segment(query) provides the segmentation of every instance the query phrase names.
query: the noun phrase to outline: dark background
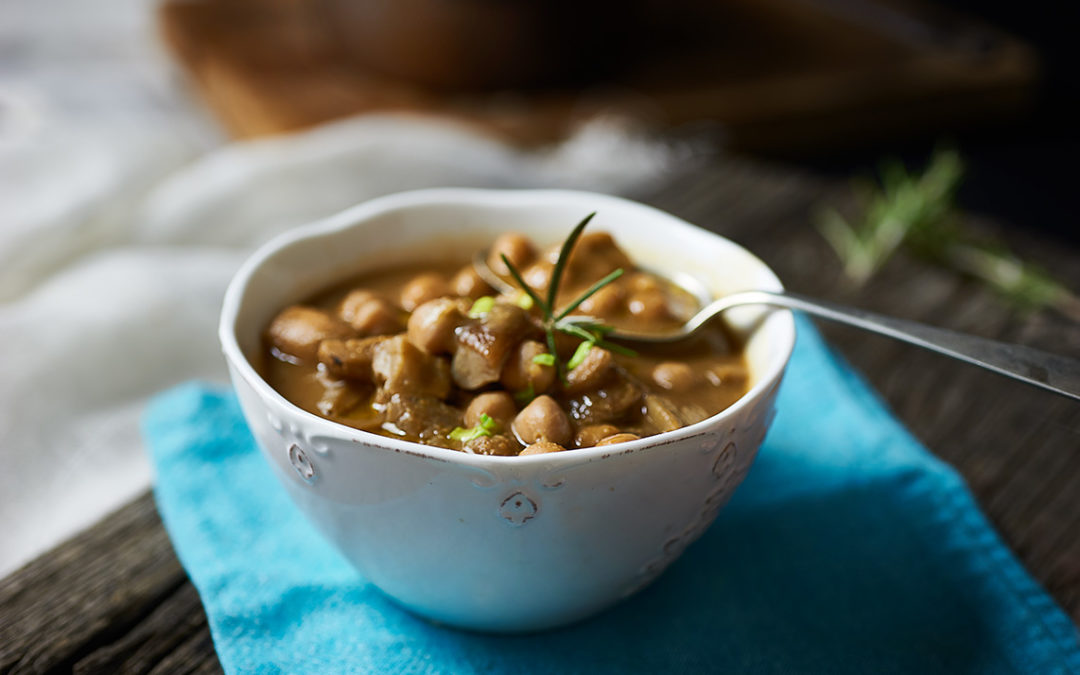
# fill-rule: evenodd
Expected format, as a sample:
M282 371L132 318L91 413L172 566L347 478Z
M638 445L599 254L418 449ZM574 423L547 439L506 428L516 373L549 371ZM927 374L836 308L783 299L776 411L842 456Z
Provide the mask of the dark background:
M991 215L1013 227L1037 230L1073 244L1080 243L1080 227L1077 223L1077 160L1080 155L1080 134L1077 129L1080 94L1080 11L1071 0L1019 0L1012 2L969 0L937 0L936 4L980 18L1030 43L1040 54L1044 75L1032 112L1012 124L985 129L954 128L931 137L880 144L860 150L800 160L816 168L840 175L873 175L882 157L897 156L914 169L923 166L936 143L947 141L958 147L969 166L959 197L961 205L970 211Z

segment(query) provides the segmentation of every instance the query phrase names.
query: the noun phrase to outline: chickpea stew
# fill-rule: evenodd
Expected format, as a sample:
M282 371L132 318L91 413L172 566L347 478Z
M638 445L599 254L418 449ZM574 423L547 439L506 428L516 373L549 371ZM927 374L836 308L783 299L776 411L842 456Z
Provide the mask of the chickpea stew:
M586 218L562 246L545 252L519 233L498 236L488 252L488 268L518 289L499 293L469 263L420 265L364 275L279 312L266 329L260 371L271 386L299 407L339 423L381 435L477 454L528 455L620 443L694 424L725 409L747 391L748 374L741 348L719 322L692 339L674 345L652 345L632 351L605 339L612 326L665 332L680 325L695 308L695 300L664 280L636 267L607 232L582 233Z

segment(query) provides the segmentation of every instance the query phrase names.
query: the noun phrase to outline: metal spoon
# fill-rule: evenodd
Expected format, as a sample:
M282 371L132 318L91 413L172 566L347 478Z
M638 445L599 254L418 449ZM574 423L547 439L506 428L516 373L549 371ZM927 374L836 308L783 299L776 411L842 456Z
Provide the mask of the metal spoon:
M887 316L787 292L752 290L735 293L709 302L676 331L659 334L632 331L620 328L608 335L608 339L642 343L670 343L688 338L726 310L744 305L762 305L798 310L825 319L849 325L890 337L961 360L1080 401L1080 361L1020 345L1011 344ZM484 254L479 252L473 261L478 274L494 287L503 292L513 292L517 290L488 268ZM686 291L697 297L702 297L696 282ZM686 287L669 279L675 286Z

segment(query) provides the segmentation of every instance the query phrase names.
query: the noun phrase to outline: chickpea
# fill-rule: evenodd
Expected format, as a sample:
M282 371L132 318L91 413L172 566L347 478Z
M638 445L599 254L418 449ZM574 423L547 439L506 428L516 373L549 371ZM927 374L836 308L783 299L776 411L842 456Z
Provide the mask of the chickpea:
M639 436L632 433L617 433L600 440L596 445L596 447L613 445L618 443L631 442L629 441L639 440Z
M579 283L588 280L596 280L618 268L629 270L633 268L633 264L626 255L618 247L609 232L594 232L582 233L576 244L568 262L567 277L572 283Z
M385 335L400 332L405 329L398 309L386 300L369 291L360 289L350 292L342 302L339 308L339 315L357 331L365 335Z
M720 364L707 371L706 375L710 382L715 386L745 386L749 376L747 370L744 366L737 364Z
M594 446L601 440L619 433L618 427L608 424L597 424L586 426L579 431L575 438L575 446L581 448Z
M491 436L482 436L471 440L465 443L464 447L465 451L473 454L507 456L512 456L517 455L520 447L516 440L506 435L493 435Z
M401 290L400 299L401 306L407 311L412 311L422 304L434 299L450 295L450 286L441 274L426 273L417 276L406 284Z
M624 291L618 284L609 284L598 291L583 302L580 306L580 310L586 314L598 317L605 318L616 315L624 304Z
M467 320L462 309L463 303L458 299L442 297L424 303L415 308L407 323L408 338L414 345L431 354L451 353L456 346L455 330Z
M547 288L550 282L553 271L553 264L543 261L535 264L522 271L522 276L525 282L532 288L538 290Z
M548 441L539 441L529 445L520 452L519 456L535 455L540 454L544 454L563 451L566 449L559 444Z
M412 396L428 396L444 400L451 392L452 385L449 361L444 358L433 356L421 350L410 342L405 335L396 335L380 341L375 347L372 364L372 370L375 382L388 394L402 394Z
M696 385L699 381L699 376L688 364L677 362L663 362L654 367L651 374L653 381L659 386L670 391L685 391Z
M534 394L539 394L548 391L554 383L556 374L554 367L536 363L532 360L537 356L548 353L546 346L536 340L524 340L512 351L503 368L500 381L508 390L516 392L527 391L531 388Z
M494 294L494 289L481 278L472 265L467 265L460 270L450 281L451 291L456 295L476 299L483 296Z
M486 414L498 423L500 432L508 430L517 412L513 398L508 393L500 391L482 393L475 397L466 408L464 415L465 426L471 428L480 424L482 414Z
M670 318L670 314L664 293L658 290L636 292L630 295L627 306L632 315L643 320L652 321Z
M272 347L282 353L303 360L314 360L321 340L352 337L353 333L350 327L322 310L297 305L286 308L274 318L267 330L266 336Z
M518 270L522 269L536 258L537 250L533 243L526 237L519 233L510 232L503 234L496 238L490 249L488 261L488 266L499 275L508 275L509 271L501 258L503 254Z
M531 444L541 440L556 443L565 447L570 443L573 433L569 420L566 414L550 396L544 395L536 398L520 412L516 416L512 425L513 431L520 441L525 444Z
M662 287L660 282L654 275L643 272L637 272L627 276L626 284L631 291L638 292L643 292L662 291Z

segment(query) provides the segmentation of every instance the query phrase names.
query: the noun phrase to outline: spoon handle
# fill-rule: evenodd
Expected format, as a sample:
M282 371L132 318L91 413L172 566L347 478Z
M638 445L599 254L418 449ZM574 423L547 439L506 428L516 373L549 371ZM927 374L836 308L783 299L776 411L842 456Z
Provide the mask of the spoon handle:
M1020 345L1011 344L930 326L913 321L885 316L858 309L795 294L758 291L750 291L737 296L761 295L756 301L751 298L737 304L758 303L798 310L829 320L854 326L929 349L1069 397L1080 400L1080 361Z

